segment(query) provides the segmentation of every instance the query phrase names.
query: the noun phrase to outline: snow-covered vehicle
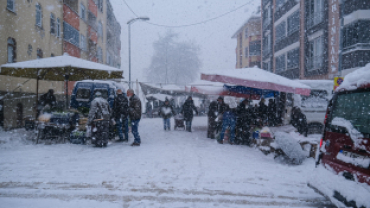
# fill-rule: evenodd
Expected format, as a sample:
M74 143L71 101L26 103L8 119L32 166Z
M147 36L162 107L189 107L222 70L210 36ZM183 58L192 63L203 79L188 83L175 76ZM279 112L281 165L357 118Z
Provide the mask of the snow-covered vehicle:
M317 166L312 177L309 181L308 185L331 200L337 207L370 207L370 63L367 66L357 70L346 76L341 86L337 88L333 97L327 108L325 130L320 145L320 151L317 157Z
M317 133L322 133L323 131L325 115L327 106L330 99L332 98L333 82L332 80L297 80L299 82L311 87L311 92L309 96L297 95L294 96L294 106L299 107L302 113L306 115L308 128L308 134Z

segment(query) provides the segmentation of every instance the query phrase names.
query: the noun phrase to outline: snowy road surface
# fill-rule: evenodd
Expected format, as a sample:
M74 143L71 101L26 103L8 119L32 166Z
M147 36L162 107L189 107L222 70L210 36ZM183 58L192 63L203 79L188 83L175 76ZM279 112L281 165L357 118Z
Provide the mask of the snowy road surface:
M133 148L126 143L114 143L105 148L96 148L85 145L62 144L50 145L34 145L26 139L33 135L25 131L12 132L0 132L0 207L39 207L141 207L331 207L330 203L324 198L306 186L307 179L314 167L314 159L306 159L301 166L293 166L275 162L271 156L265 156L259 150L244 146L218 145L216 141L206 138L206 118L195 118L192 133L181 131L164 132L161 119L143 119L140 124L139 132L142 138L142 146ZM132 134L129 142L133 141Z

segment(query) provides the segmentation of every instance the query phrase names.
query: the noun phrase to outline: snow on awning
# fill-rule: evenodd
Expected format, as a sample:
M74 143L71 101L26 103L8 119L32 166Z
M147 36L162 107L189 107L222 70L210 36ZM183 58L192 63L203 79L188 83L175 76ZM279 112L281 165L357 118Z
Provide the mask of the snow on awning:
M42 80L58 81L62 81L65 79L64 75L68 75L70 81L76 81L84 79L101 79L122 78L123 71L119 69L102 64L89 61L83 59L70 56L67 54L62 55L64 56L59 56L39 59L15 63L12 63L1 65L1 70L0 75L5 75L10 76L30 78L37 78L38 75Z
M201 79L210 81L215 82L223 82L221 83L236 85L248 87L260 89L291 93L305 95L310 95L310 87L298 82L272 73L255 67L256 68L252 68L234 69L224 70L206 71L201 73Z

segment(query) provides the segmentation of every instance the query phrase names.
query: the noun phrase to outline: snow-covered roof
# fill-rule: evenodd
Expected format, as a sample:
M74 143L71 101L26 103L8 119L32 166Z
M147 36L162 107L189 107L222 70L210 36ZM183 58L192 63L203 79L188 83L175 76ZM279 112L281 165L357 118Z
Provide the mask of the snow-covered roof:
M342 83L336 90L336 92L342 91L345 90L354 90L361 87L368 85L370 85L370 63L366 65L366 66L356 70L351 73L350 73L344 77L344 81Z
M126 91L124 90L128 89L128 88L127 84L125 84L121 82L112 81L106 80L83 80L81 81L77 81L75 84L83 82L88 83L103 83L108 84L110 88L120 89L125 93Z
M309 95L311 87L297 81L289 79L279 75L269 72L265 70L256 67L252 68L235 69L219 70L209 70L201 72L201 79L206 80L238 85L255 88L262 89L266 89L285 92L300 94Z
M119 71L123 71L120 69L112 67L102 64L89 61L83 59L70 56L66 53L62 56L51 57L33 60L14 63L10 63L1 65L1 68L22 68L20 69L27 68L60 68L65 67L80 68L98 70L106 71L110 72Z
M163 94L150 94L146 95L146 98L148 98L152 97L156 99L161 101L165 101L166 98L170 100L171 98L172 100L172 96Z

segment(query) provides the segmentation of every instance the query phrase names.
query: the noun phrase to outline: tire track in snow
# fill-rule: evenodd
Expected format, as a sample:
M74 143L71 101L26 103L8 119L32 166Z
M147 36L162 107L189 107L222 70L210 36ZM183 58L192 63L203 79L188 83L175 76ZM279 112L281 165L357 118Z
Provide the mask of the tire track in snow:
M298 207L332 207L328 201L321 197L309 198L302 198L287 196L259 195L229 192L218 190L192 190L162 189L158 188L152 189L119 189L124 184L118 184L114 185L109 183L97 184L49 183L36 182L34 183L9 182L2 182L0 185L0 197L29 198L48 198L64 200L81 199L100 201L122 201L126 202L147 200L162 203L177 202L190 203L188 202L205 203L234 204L239 205L279 206ZM113 194L91 194L91 190L100 193L104 191L109 191ZM89 194L80 193L87 190ZM60 191L68 191L68 194L65 194ZM48 191L48 193L42 193L42 191ZM54 190L58 194L53 194Z

